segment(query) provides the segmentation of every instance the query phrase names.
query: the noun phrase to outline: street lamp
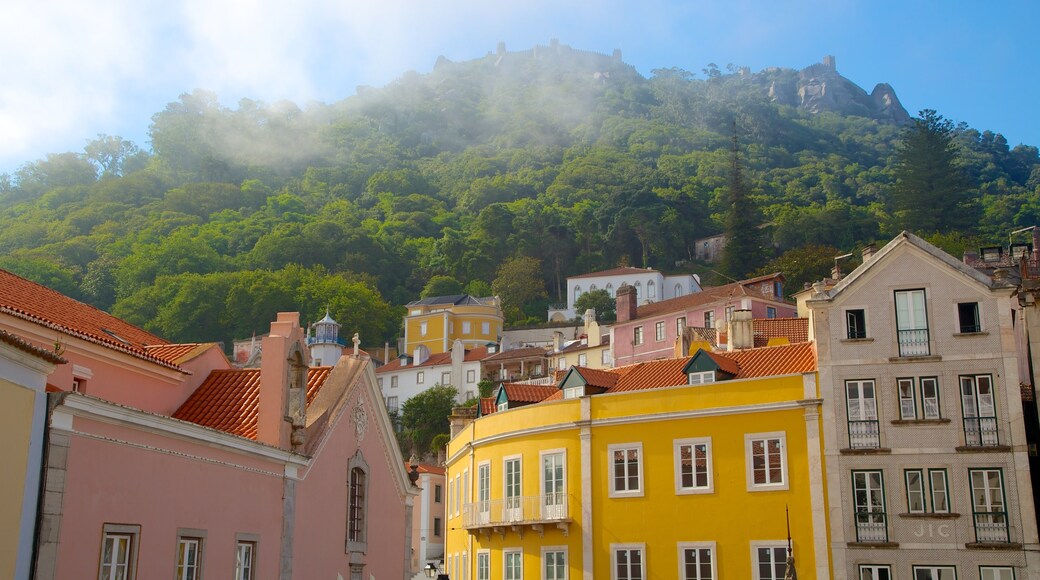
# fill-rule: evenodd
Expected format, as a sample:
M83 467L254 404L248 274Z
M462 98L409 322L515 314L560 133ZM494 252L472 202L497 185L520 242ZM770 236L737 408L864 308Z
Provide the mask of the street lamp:
M438 571L436 565L431 561L423 570L427 578L436 578Z

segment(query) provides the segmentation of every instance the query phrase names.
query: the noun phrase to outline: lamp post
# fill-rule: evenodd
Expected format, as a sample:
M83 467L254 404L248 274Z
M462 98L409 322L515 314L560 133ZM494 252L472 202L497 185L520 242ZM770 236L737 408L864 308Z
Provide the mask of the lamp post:
M429 562L423 570L427 578L434 578L437 576L438 570L436 566L433 562Z

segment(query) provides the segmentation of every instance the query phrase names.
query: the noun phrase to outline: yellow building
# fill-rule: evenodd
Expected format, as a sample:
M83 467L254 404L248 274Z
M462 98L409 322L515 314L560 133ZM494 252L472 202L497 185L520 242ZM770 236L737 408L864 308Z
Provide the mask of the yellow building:
M799 579L830 578L815 348L812 342L723 353L699 351L691 357L647 362L609 370L572 368L542 402L511 409L500 400L495 412L476 419L458 414L453 417L453 437L448 446L447 536L443 571L454 580L582 579L641 580L651 578L711 579L722 578L784 579L788 542L785 508L790 509L790 538Z
M404 319L404 348L402 353L422 359L422 355L416 355L416 349L427 349L424 355L448 352L456 339L460 340L466 349L498 342L502 332L504 318L497 297L479 298L467 295L454 295L427 298L406 304L407 313Z

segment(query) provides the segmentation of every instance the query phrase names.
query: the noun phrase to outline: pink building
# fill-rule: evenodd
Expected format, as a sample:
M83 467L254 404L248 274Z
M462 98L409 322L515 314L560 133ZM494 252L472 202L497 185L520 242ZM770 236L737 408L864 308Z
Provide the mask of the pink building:
M413 510L411 574L416 575L422 573L427 564L432 563L438 566L444 557L444 543L446 532L446 500L449 487L446 484L444 467L425 463L418 463L415 467L419 476L416 483L421 491L415 500Z
M411 503L418 492L403 464L368 357L346 355L333 367L308 368L305 338L296 313L281 313L263 342L263 357L260 369L233 369L217 345L173 345L96 309L0 270L0 328L17 334L29 344L60 354L69 364L59 365L48 377L49 403L34 578L122 580L173 577L183 580L206 578L262 579L357 578L408 578Z
M704 287L700 292L649 304L638 306L634 289L628 286L619 289L616 294L617 310L617 321L611 329L610 339L615 367L643 361L674 357L676 339L682 335L684 329L697 327L724 331L726 323L736 311L749 310L753 319L768 319L791 318L797 316L796 305L783 298L783 277L780 272L716 287Z

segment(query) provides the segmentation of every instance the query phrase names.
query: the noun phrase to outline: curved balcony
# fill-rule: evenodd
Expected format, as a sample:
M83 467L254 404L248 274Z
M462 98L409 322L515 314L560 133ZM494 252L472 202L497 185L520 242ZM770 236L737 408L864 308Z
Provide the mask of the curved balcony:
M540 534L544 534L544 525L549 524L560 528L566 536L569 531L569 524L573 522L570 509L572 503L570 494L562 493L551 493L541 495L494 499L463 504L463 528L471 532L488 532L494 531L504 536L507 529L515 531L522 535L525 528L530 528Z

